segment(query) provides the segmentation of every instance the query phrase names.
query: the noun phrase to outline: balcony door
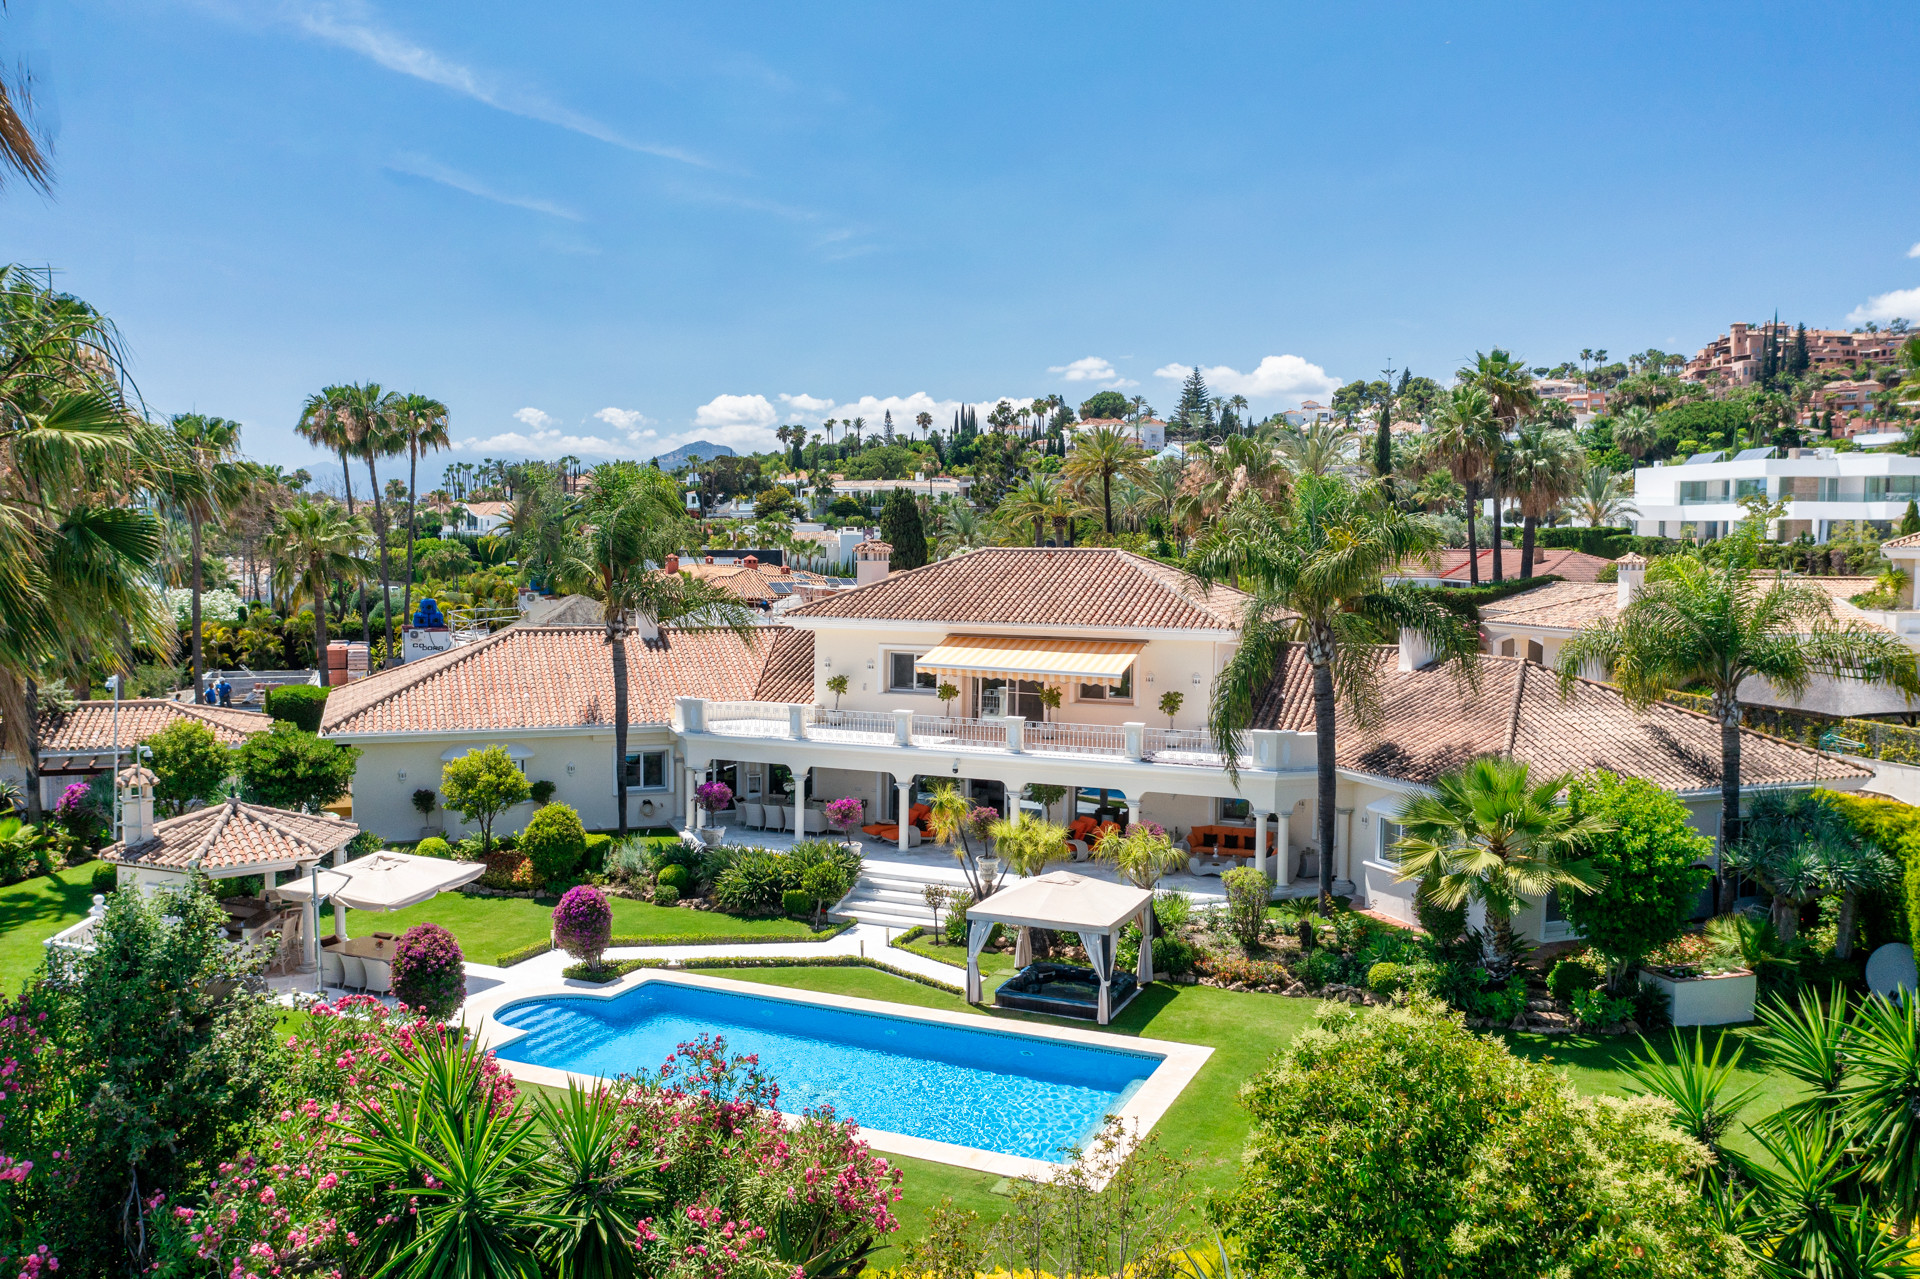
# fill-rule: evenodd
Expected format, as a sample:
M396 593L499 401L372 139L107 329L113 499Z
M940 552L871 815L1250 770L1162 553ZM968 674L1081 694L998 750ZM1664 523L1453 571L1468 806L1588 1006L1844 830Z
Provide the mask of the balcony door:
M1037 681L978 678L974 681L975 689L974 701L981 719L1014 714L1030 721L1045 721L1045 706L1041 699L1042 685Z

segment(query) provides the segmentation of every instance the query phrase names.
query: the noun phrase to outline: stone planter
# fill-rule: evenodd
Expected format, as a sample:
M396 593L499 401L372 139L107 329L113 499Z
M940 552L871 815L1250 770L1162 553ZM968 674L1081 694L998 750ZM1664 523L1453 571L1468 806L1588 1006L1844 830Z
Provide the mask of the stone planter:
M726 832L726 827L703 827L698 832L699 836L707 847L716 847L720 845Z
M1752 1021L1758 979L1751 971L1741 970L1715 975L1681 979L1642 969L1639 975L1641 981L1661 988L1670 998L1673 1026L1725 1025Z

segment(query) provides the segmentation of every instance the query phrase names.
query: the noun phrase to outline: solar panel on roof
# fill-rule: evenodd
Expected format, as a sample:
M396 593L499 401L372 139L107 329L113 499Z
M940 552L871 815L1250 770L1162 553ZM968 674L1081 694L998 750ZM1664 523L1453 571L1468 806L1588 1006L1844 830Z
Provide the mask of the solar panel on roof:
M791 595L792 587L790 583L782 581L772 581L767 584L774 595Z
M1687 459L1684 465L1692 465L1716 462L1722 459L1725 451L1714 451L1694 455Z
M1771 446L1750 448L1740 451L1733 460L1742 461L1770 458L1774 451Z

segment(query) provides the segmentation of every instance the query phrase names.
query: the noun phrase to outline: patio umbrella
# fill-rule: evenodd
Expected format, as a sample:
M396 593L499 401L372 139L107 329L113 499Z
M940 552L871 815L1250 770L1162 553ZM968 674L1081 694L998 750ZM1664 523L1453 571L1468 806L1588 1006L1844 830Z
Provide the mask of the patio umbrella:
M458 888L479 878L487 869L483 863L461 863L384 850L353 860L329 871L316 868L305 882L295 881L275 890L287 899L303 901L331 899L335 905L335 936L345 940L344 908L378 911L396 911L428 900L440 893Z

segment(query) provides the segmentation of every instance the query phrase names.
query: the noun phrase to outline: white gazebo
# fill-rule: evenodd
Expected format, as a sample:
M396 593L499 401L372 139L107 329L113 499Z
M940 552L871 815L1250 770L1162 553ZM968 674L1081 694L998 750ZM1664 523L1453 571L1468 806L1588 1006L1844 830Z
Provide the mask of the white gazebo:
M982 1001L982 988L978 958L997 923L1020 929L1020 954L1030 954L1028 929L1037 928L1078 933L1099 983L1098 1022L1105 1025L1119 1009L1111 1006L1112 969L1118 935L1128 922L1139 921L1143 933L1136 978L1140 988L1152 983L1151 890L1090 878L1066 871L1057 871L1019 881L966 909L969 928L966 995L970 1004Z

